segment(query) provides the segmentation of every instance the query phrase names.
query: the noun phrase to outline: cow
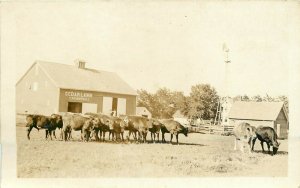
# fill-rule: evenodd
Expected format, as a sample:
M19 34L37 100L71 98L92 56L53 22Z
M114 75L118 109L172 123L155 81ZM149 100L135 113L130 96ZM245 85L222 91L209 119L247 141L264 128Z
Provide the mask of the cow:
M162 142L166 143L165 137L165 133L170 133L171 135L170 143L172 143L173 135L177 136L176 137L176 141L178 145L178 136L180 133L184 134L187 138L188 134L188 129L189 128L185 127L178 122L172 119L161 119L163 120L159 120L162 125L161 127L162 137Z
M119 117L112 116L110 117L113 123L113 129L109 132L111 136L112 133L112 140L116 139L114 140L118 141L116 140L120 139L123 141L124 141L124 131L127 126L128 126L128 122L126 118L123 119Z
M157 142L159 142L159 134L161 130L162 123L157 119L153 119L155 118L151 119L152 123L152 127L148 129L150 130L149 131L151 134L151 140L154 144L155 142L155 138L157 134Z
M63 117L63 137L66 142L70 137L72 130L77 131L81 130L81 140L88 141L89 141L91 131L92 132L94 128L99 122L99 119L91 116L85 116L81 114L66 113Z
M94 127L94 133L96 141L102 140L101 139L102 137L104 142L105 140L105 133L107 132L111 132L113 128L113 122L110 116L100 113L85 113L85 115L87 115L91 116L95 118L98 118L99 120L98 125L97 123ZM99 139L98 133L100 133L100 137Z
M63 123L62 116L58 114L52 114L51 117L54 124L54 126L50 127L50 131L49 129L47 130L46 131L46 136L48 131L49 136L50 135L51 137L51 133L53 130L53 135L56 139L55 131L57 127L61 132L60 136L62 139L62 133Z
M255 132L256 134L256 138L253 139L252 148L252 152L254 149L255 142L258 137L259 141L260 139L261 145L263 152L265 151L264 148L263 143L266 142L268 147L268 152L270 153L270 145L272 146L273 150L274 151L270 154L272 155L274 155L276 154L280 144L277 140L278 137L275 131L272 127L262 126L258 126L260 127L257 127Z
M129 135L128 138L129 140L132 133L134 136L134 140L137 141L143 141L145 144L147 133L149 128L152 128L152 124L151 120L145 117L139 116L129 115L131 116L126 116L122 118L126 119L127 117L128 121L128 124L124 127L126 128L124 129L129 131ZM138 134L138 139L137 136L137 132Z
M252 126L248 123L244 122L242 122L233 129L233 134L235 137L234 150L237 150L237 145L240 145L240 149L244 154L244 147L245 145L248 149L248 152L251 153L251 149L252 141L256 136L255 131L255 127ZM239 143L240 142L242 143Z
M52 114L51 116L37 115L33 115L31 114L26 116L27 125L25 126L29 127L27 130L27 137L29 141L30 139L30 133L32 129L32 128L36 128L37 130L41 129L45 129L46 136L45 138L47 139L49 134L52 141L52 131L55 132L56 128L58 127L62 127L62 123L61 116L60 116L56 114ZM54 132L54 137L56 138L55 134Z

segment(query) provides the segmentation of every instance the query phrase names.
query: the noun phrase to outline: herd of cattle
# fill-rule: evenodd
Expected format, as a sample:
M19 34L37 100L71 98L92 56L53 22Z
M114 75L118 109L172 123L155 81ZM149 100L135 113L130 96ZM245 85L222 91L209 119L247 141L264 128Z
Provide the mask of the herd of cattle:
M37 115L27 115L26 120L28 129L27 130L27 136L30 140L30 133L33 128L40 129L45 129L47 139L49 135L52 141L52 134L56 138L55 132L56 128L61 130L61 139L66 141L70 140L72 131L81 131L81 139L88 142L93 136L96 141L105 141L106 132L110 133L108 138L116 141L120 140L124 141L124 132L126 129L129 133L127 138L129 141L132 134L135 141L146 142L147 133L151 132L151 141L155 142L156 136L159 143L159 135L161 131L162 137L161 142L166 142L165 137L165 133L170 133L171 137L170 142L172 143L173 136L174 134L178 145L178 134L183 133L186 137L188 134L188 128L183 126L178 122L172 119L150 119L140 116L111 116L99 113L88 113L84 114L66 113L63 116L58 114L52 114L51 116ZM260 126L258 127L254 127L247 123L242 123L234 128L233 133L235 140L234 150L236 150L238 145L240 146L240 150L244 153L244 147L247 147L249 152L253 151L254 145L257 138L261 141L262 150L264 151L263 143L266 142L270 153L270 145L273 149L272 155L277 153L279 145L277 141L277 135L273 128Z
M121 116L119 117L106 115L99 113L87 113L85 114L67 113L62 116L57 114L52 114L51 116L37 115L28 115L26 118L28 130L27 135L28 139L30 139L30 133L33 128L46 130L46 140L49 135L52 140L52 133L56 139L55 132L57 128L61 130L61 138L66 141L70 139L71 137L72 130L77 131L81 131L81 139L88 142L91 137L94 137L96 141L104 141L106 132L109 132L109 140L111 135L113 140L120 140L124 141L124 134L125 130L129 131L128 140L132 134L134 139L133 140L146 142L146 138L148 131L151 133L151 140L155 141L155 136L159 142L159 133L162 132L162 142L165 142L165 133L171 133L171 142L174 134L178 144L178 134L183 133L186 137L188 133L188 128L185 127L178 122L171 119L164 119L160 120L156 119L150 119L140 116Z

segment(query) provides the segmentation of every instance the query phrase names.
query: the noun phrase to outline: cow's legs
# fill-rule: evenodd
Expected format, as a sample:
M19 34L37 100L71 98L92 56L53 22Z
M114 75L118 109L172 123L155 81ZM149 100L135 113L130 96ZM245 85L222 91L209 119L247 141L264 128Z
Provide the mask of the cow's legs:
M45 132L45 139L47 140L49 132L50 131L46 129Z
M105 136L106 132L104 130L103 132L103 143L105 140Z
M255 138L253 138L252 142L252 146L251 150L254 151L254 147L257 137Z
M27 135L28 140L30 140L30 133L33 127L34 126L30 125L27 131L28 132Z
M178 132L176 135L177 146L179 144L178 139Z
M98 135L99 131L100 130L96 129L94 131L95 140L98 141L99 141L99 136Z
M267 142L268 151L270 154L270 145L267 141L266 144ZM274 146L274 145L273 144L273 146Z
M48 130L49 132L50 138L52 141L52 130Z
M159 133L157 133L157 141L159 144Z
M55 130L53 130L53 135L56 140L57 138L56 137Z
M121 134L121 138L124 143L124 132L119 133Z
M263 143L265 142L261 141L261 144L260 142L262 149L263 153L265 151L264 148L264 144Z
M170 142L172 145L173 134L171 132L171 137Z
M162 136L162 143L163 143L167 142L165 140L165 134L164 136L165 133L163 131Z
M155 139L156 137L155 133L151 133L151 140L154 144L155 143ZM153 136L153 137L152 138L152 136Z

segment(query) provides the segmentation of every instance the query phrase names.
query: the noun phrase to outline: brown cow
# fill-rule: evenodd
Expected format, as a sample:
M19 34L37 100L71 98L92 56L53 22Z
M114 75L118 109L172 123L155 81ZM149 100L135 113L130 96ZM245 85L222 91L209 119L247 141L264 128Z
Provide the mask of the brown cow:
M110 116L100 113L87 113L84 115L89 115L93 117L97 117L99 119L99 123L94 126L94 133L96 141L100 141L103 136L103 141L105 141L105 134L106 132L110 132L113 128L113 122ZM100 133L100 140L98 134L98 133Z
M27 138L30 139L30 133L33 127L39 130L40 129L45 129L46 135L46 139L48 138L48 134L50 137L52 141L52 132L53 132L55 139L56 137L55 132L56 128L61 128L62 126L62 120L60 115L56 114L52 114L51 116L37 115L27 115L26 119L27 123L27 125L25 126L29 127L27 131Z
M85 116L81 114L66 113L63 117L63 136L65 141L67 141L70 137L72 130L77 131L81 130L81 139L85 141L89 141L91 131L94 129L94 125L95 126L99 123L99 119L91 116Z
M181 133L188 137L188 129L189 128L185 127L178 122L172 119L162 119L164 120L159 120L162 124L161 128L162 136L162 142L166 142L164 134L166 133L170 133L171 135L170 143L172 143L173 135L176 135L176 140L178 145L178 137L179 133Z
M162 123L157 119L152 118L151 120L152 122L152 128L149 128L149 132L151 133L151 141L155 143L155 138L157 134L157 142L159 142L159 134L161 130Z
M245 145L248 149L248 152L251 153L251 149L252 141L256 136L255 131L256 129L248 123L244 122L242 122L233 129L233 133L235 137L235 141L234 150L238 149L237 148L237 145L240 145L240 149L244 154L244 147ZM239 143L240 142L242 143Z
M273 155L275 155L276 154L280 144L277 140L278 137L275 131L272 127L262 126L258 126L260 127L257 127L255 132L256 136L252 141L252 151L253 151L256 139L258 138L261 142L261 146L264 153L264 148L263 143L265 142L267 143L269 154L270 152L270 145L272 146L273 150L274 151L270 154Z
M134 135L134 140L136 141L138 140L139 141L143 140L143 142L146 142L146 138L147 134L149 128L152 128L152 122L148 118L140 116L136 116L130 115L132 116L126 116L124 117L125 119L128 118L128 125L124 128L127 130L129 130L129 140L132 132ZM137 132L139 137L137 140L137 134Z

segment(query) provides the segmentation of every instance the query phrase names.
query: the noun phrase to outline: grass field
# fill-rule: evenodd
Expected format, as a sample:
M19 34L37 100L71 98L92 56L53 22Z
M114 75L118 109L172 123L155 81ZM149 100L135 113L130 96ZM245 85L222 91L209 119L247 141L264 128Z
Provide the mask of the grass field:
M21 127L17 126L17 165L18 177L51 178L60 177L186 177L209 176L287 176L288 161L287 140L280 140L281 144L277 156L271 156L261 152L261 148L259 142L256 143L255 152L251 154L243 154L238 151L233 151L234 138L230 136L209 135L193 133L186 137L182 135L179 136L179 145L152 143L143 144L129 143L119 143L105 142L107 143L87 142L89 143L79 141L80 133L73 133L73 141L67 142L56 140L44 140L45 133L44 129L38 132L35 128L31 133L31 140L27 140L26 133L26 127ZM171 137L166 134L167 141ZM59 135L58 129L56 132Z

